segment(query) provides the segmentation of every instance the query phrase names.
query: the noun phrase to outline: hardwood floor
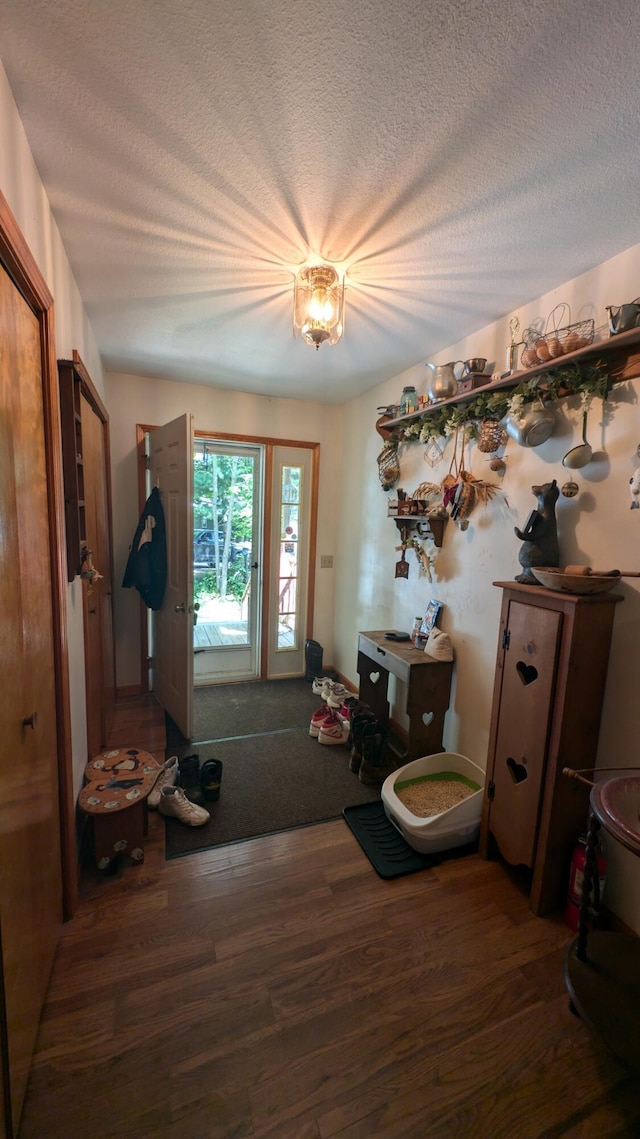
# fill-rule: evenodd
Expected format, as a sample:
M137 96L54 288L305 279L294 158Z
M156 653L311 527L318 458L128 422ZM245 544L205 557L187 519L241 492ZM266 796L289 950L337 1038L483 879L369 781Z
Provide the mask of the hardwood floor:
M640 1135L639 1084L570 1011L562 977L563 951L571 936L560 920L533 917L526 896L501 864L470 856L445 860L436 868L389 882L379 879L344 823L338 820L165 862L162 819L152 812L144 862L108 879L87 868L79 911L62 932L24 1108L20 1139L495 1139L610 1139ZM120 705L112 745L138 745L163 758L163 722L152 700Z

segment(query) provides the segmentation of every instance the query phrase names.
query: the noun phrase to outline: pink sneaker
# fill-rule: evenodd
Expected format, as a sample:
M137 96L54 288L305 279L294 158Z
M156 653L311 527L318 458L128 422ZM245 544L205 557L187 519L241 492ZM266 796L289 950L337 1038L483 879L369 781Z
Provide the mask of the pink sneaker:
M343 721L336 711L334 712L322 722L318 736L318 740L320 744L331 745L341 744L346 745L349 735L349 724Z
M318 738L320 729L325 720L334 716L334 711L325 704L324 704L312 714L309 729L309 734L313 737Z

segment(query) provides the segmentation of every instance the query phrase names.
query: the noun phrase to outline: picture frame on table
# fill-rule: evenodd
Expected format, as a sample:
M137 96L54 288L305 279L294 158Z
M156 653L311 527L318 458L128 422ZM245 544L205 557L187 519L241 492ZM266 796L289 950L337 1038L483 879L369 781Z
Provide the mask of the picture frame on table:
M427 606L420 630L421 636L427 638L437 624L442 608L442 603L435 599L430 599Z

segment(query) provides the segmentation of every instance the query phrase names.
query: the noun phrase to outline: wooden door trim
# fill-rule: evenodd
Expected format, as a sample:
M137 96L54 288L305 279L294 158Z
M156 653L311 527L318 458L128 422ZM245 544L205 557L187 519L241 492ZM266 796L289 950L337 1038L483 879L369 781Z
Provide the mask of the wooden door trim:
M109 417L107 410L77 349L72 349L72 361L59 361L59 363L73 368L80 381L80 392L102 425L104 470L103 472L105 488L107 519L107 537L109 548L109 571L111 586L111 627L112 655L114 663L113 675L111 679L114 698L116 691L115 658L115 621L113 600L114 574L112 493L111 478L110 437ZM85 655L85 693L89 690L88 679L86 671L89 658L88 649L89 622L88 618L87 591L83 585L83 608ZM101 742L106 745L106 739Z
M72 762L72 744L66 587L66 550L64 538L64 500L61 446L60 411L55 344L54 305L53 297L4 196L0 190L0 259L14 283L38 319L40 330L43 388L44 426L49 522L55 679L62 891L63 915L68 920L76 910L78 901L78 870Z

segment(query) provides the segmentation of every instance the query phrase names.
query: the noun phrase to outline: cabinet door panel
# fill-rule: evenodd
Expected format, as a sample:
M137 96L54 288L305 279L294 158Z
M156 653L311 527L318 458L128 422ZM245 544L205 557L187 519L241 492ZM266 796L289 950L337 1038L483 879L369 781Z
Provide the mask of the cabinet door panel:
M52 602L40 328L37 319L4 270L0 269L0 535L0 651L2 747L0 754L0 906L2 983L0 987L0 1010L5 1088L10 1087L11 1111L17 1128L40 1016L61 920L61 872L58 806L58 769L54 642Z
M495 788L490 814L490 828L505 859L513 865L521 864L532 867L534 861L542 786L545 771L562 613L512 601L509 608L508 645L503 656L503 677L493 773Z

